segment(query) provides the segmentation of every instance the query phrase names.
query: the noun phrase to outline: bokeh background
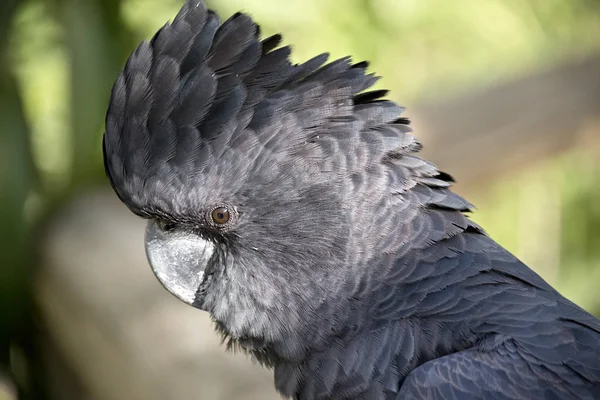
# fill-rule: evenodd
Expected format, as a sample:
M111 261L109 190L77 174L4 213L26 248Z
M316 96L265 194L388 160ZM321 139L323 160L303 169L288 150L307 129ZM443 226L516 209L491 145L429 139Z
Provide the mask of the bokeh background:
M270 374L252 365L243 355L226 355L206 316L174 300L155 282L145 261L142 244L143 222L136 219L115 199L104 176L100 147L104 115L111 86L130 51L175 15L183 0L2 0L0 10L0 400L11 399L275 399ZM389 97L404 105L425 148L424 155L457 178L456 190L479 207L473 217L497 240L531 266L569 298L600 316L600 3L596 0L211 0L206 2L225 19L239 9L252 13L266 35L283 31L285 43L293 45L295 60L302 61L327 50L335 58L347 55L371 61L370 70L383 77L377 87L391 89Z

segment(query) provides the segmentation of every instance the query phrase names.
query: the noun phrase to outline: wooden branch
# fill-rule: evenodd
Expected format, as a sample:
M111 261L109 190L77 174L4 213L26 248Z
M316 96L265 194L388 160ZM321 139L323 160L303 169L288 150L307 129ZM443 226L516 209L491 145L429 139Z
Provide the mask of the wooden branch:
M498 85L435 103L425 104L407 111L413 122L415 133L424 145L423 156L456 178L461 187L470 189L494 181L501 176L578 146L587 145L590 140L598 145L600 136L600 53L587 58L570 62L519 80Z

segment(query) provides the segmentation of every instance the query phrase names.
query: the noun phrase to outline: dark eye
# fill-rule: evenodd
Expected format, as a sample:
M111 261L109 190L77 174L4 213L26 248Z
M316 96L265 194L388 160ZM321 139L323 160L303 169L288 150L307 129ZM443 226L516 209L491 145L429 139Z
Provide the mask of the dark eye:
M218 207L212 211L211 216L215 224L220 225L226 224L230 219L230 214L229 210L225 207Z

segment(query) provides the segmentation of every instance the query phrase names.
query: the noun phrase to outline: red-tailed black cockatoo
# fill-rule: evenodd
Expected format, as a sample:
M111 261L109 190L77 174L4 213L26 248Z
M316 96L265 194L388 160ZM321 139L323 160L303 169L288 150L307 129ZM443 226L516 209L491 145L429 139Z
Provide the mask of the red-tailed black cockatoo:
M103 146L106 172L117 195L134 213L148 220L145 249L154 274L166 289L186 303L209 313L228 342L274 370L275 388L284 396L296 399L463 399L600 399L600 321L565 298L467 218L471 204L451 191L452 177L416 155L420 147L399 105L384 99L385 91L368 89L377 81L364 62L353 64L347 57L328 63L324 54L300 64L290 63L290 47L280 47L280 35L260 39L259 28L248 15L237 13L223 23L199 0L187 1L173 21L135 50L115 82L108 109Z

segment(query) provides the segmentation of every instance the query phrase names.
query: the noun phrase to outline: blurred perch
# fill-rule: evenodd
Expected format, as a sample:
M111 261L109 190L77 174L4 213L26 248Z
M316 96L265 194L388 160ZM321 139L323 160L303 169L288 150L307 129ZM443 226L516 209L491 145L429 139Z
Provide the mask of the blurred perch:
M143 254L143 236L144 222L131 214L107 188L78 197L56 217L47 232L41 258L44 262L37 279L38 300L43 316L61 354L87 394L86 398L98 400L134 399L212 399L279 399L273 390L271 373L254 366L242 355L226 354L206 314L180 303L166 292L154 278ZM600 55L510 83L435 104L424 105L408 112L414 121L417 135L425 145L425 155L456 177L463 187L474 187L485 180L489 182L499 175L542 159L598 136L600 109Z
M600 144L600 54L567 63L518 80L466 94L460 97L435 103L421 105L413 110L407 109L407 115L412 119L417 136L424 145L423 155L456 178L461 191L474 189L481 184L489 184L497 177L514 172L565 151L578 147Z

